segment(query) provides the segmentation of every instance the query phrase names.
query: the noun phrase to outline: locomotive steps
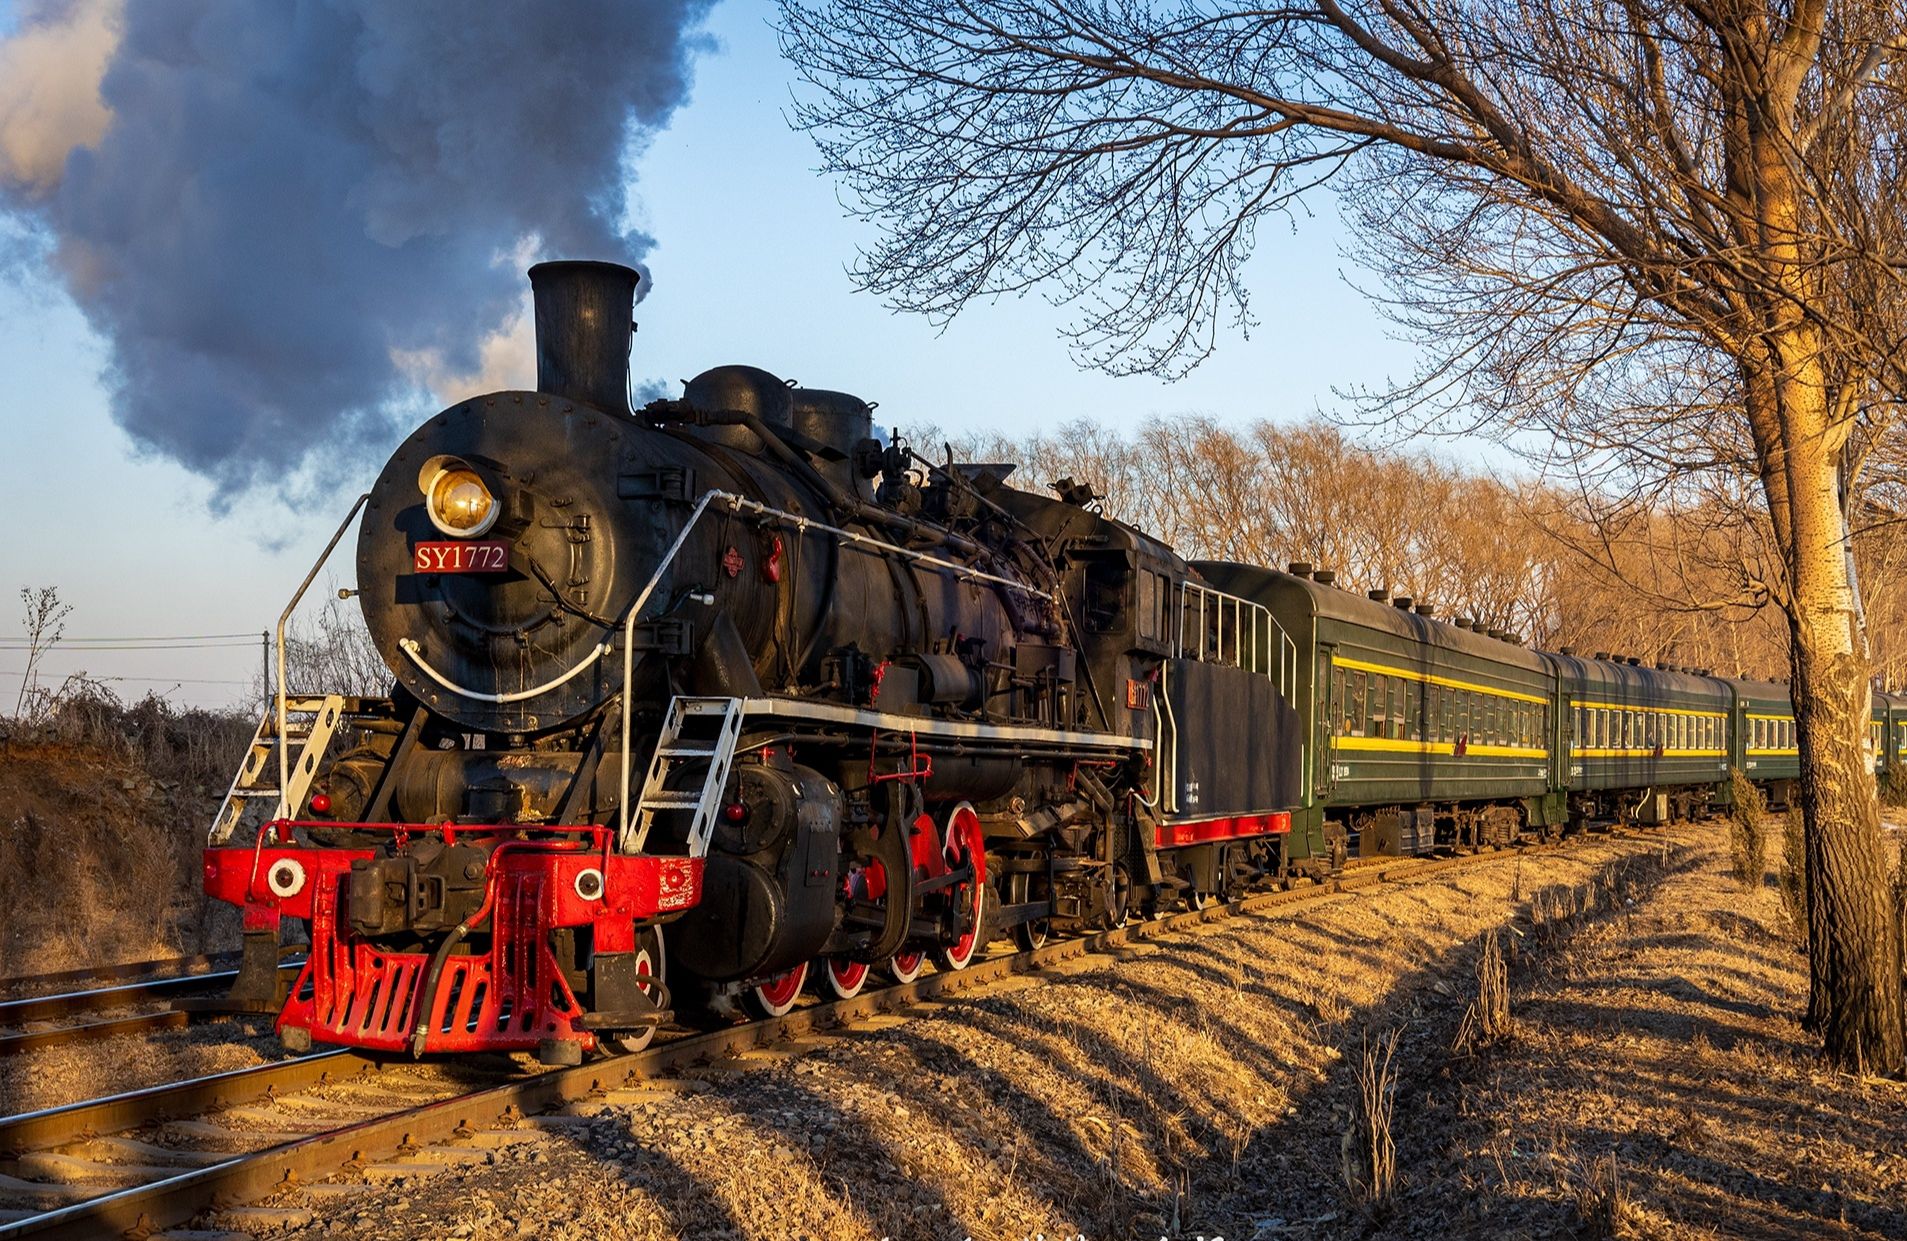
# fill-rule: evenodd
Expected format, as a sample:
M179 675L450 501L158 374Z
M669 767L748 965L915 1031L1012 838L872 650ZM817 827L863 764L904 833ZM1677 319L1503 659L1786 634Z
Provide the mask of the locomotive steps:
M1486 855L1475 859L1363 867L1344 886L1370 887L1389 877L1397 890L1332 900L1332 892L1310 888L1003 958L908 987L799 1010L780 1021L691 1036L637 1056L521 1080L392 1115L350 1116L352 1122L254 1159L186 1172L161 1191L131 1190L72 1218L68 1236L150 1223L175 1224L218 1197L256 1200L294 1173L301 1185L347 1166L370 1169L405 1192L362 1186L340 1201L408 1202L410 1182L442 1177L446 1165L473 1157L515 1167L622 1151L632 1141L641 1162L681 1141L702 1141L716 1161L707 1173L725 1184L745 1163L722 1162L723 1151L753 1149L784 1120L760 1113L790 1079L816 1075L819 1099L796 1092L792 1114L828 1105L802 1137L797 1155L811 1163L816 1142L827 1163L850 1184L900 1177L902 1168L934 1182L933 1160L883 1154L872 1162L829 1152L858 1148L886 1131L869 1107L900 1122L892 1136L902 1154L924 1140L916 1114L910 1127L906 1114L922 1112L954 1127L944 1136L968 1163L1022 1159L1068 1182L1070 1164L1112 1159L1086 1176L1119 1210L1136 1210L1171 1181L1168 1163L1188 1175L1194 1153L1251 1144L1253 1134L1284 1115L1278 1104L1317 1084L1289 1076L1304 1062L1302 1077L1335 1065L1333 1032L1393 1001L1390 976L1428 968L1483 927L1516 911L1511 890L1577 880L1614 857L1654 853L1653 840L1589 840L1556 856ZM473 1133L539 1110L565 1114L545 1122L563 1136L475 1153ZM272 1206L292 1214L254 1217L252 1224L291 1223L315 1211L322 1220L346 1208L301 1191ZM846 1040L829 1037L842 1019L875 1025L882 1006L917 1005L907 1022L887 1030L864 1026ZM656 1095L645 1077L687 1073L708 1079L708 1090L691 1095ZM1100 1217L1055 1196L1041 1217L1086 1225ZM492 1174L457 1162L453 1182ZM983 995L935 1011L947 997L981 988ZM812 1179L813 1166L796 1167L796 1180ZM833 1190L816 1200L838 1211ZM747 1071L743 1089L726 1080Z

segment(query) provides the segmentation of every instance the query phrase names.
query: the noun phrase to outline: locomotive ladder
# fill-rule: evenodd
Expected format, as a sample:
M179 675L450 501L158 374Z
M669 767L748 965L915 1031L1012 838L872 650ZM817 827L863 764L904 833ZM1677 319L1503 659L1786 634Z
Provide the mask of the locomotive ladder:
M690 857L704 856L741 733L744 705L741 698L676 696L649 766L627 836L619 843L624 852L640 851L659 813L688 811L692 816L687 847ZM670 789L669 778L685 765L700 762L707 763L699 788Z
M277 712L267 710L215 818L210 834L210 844L221 845L230 839L242 819L249 800L271 797L276 802L272 818L291 818L302 809L319 764L344 714L345 698L341 694L318 697L288 697L283 700L284 713L310 717L308 724L287 718L281 734ZM299 743L298 759L292 764L284 787L259 783L279 749L280 738L286 743Z

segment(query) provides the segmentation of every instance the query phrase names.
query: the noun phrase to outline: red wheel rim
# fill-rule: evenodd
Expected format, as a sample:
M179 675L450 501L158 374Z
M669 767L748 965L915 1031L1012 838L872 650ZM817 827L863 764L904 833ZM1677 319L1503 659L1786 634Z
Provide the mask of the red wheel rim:
M984 913L986 866L984 831L976 811L969 804L961 803L950 813L945 850L949 869L966 865L971 861L973 872L971 879L956 889L956 900L965 897L971 904L969 929L942 952L943 959L953 969L964 969L970 962L977 947Z
M754 988L755 996L762 1007L772 1016L778 1016L790 1009L798 997L807 977L808 965L804 962L799 965L772 977Z
M898 981L905 983L918 976L925 963L925 955L921 951L896 953L890 960L890 970Z
M865 985L871 969L869 964L841 958L829 958L827 962L827 981L830 989L837 998L844 999L852 998L860 992Z

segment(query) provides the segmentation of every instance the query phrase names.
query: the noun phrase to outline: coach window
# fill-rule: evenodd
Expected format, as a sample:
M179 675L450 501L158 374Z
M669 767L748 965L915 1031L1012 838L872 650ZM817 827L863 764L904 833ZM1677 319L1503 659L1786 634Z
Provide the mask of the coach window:
M1349 692L1344 705L1345 732L1352 736L1364 736L1366 682L1367 678L1365 672L1357 671L1350 674L1349 683Z
M1388 735L1388 722L1390 678L1382 675L1373 674L1371 678L1370 697L1370 735L1377 737L1384 737Z
M1422 712L1424 708L1423 699L1424 685L1415 681L1405 682L1406 697L1405 718L1403 722L1409 739L1416 741L1423 740Z

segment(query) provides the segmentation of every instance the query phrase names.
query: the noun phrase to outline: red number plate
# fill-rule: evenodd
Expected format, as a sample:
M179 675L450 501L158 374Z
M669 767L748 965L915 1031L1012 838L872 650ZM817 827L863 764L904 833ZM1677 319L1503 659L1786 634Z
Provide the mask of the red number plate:
M415 545L413 560L414 571L418 573L501 573L509 570L509 544L501 540L478 541L443 541L423 542Z

